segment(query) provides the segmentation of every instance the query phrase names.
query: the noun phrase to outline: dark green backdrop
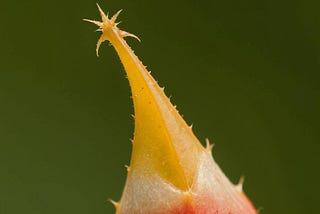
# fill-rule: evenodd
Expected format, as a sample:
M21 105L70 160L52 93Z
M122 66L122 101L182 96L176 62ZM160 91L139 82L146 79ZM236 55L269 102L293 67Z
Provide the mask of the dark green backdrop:
M229 178L235 183L241 175L246 175L245 190L261 213L276 214L317 213L319 200L319 164L320 54L320 29L319 4L306 0L293 1L285 0L223 0L164 0L160 1L140 0L109 0L99 2L103 8L113 13L120 9L125 9L120 18L122 28L139 36L142 40L141 44L129 38L129 43L162 86L166 86L166 93L173 96L173 100L189 123L193 123L195 132L203 143L205 136L215 143L214 154L215 158ZM115 212L106 199L119 199L126 176L124 165L129 163L131 146L129 140L133 134L132 106L129 88L123 69L113 49L105 44L101 47L100 58L95 57L95 44L99 35L93 25L83 22L82 18L100 19L94 1L42 1L38 0L20 1L1 1L0 11L0 214L110 214Z

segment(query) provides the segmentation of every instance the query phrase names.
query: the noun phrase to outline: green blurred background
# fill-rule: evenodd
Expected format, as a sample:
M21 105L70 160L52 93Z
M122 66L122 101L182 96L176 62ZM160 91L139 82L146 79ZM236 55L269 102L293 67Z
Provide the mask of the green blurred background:
M206 136L215 143L214 157L229 178L236 183L241 175L246 175L245 191L262 213L283 214L317 213L319 200L320 136L319 132L320 86L320 29L319 2L306 0L291 1L219 0L176 0L149 1L109 0L98 3L112 14L123 7L121 28L137 35L143 40L141 44L129 37L128 42L162 86L166 86L166 95L173 95L173 101L189 124L193 123L195 133L203 143ZM95 55L95 45L100 33L95 33L94 25L83 22L82 18L100 19L94 1L42 1L38 0L20 1L1 1L0 13L0 214L55 214L59 213L96 214L115 213L107 198L119 199L124 185L126 173L124 165L129 163L131 148L130 139L133 135L133 120L130 115L133 111L129 87L124 71L114 50L105 43L101 49L99 59Z

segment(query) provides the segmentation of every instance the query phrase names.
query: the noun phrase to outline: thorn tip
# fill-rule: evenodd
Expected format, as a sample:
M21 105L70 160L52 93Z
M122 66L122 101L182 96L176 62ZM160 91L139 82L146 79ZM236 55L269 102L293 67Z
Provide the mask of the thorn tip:
M108 18L108 12L107 15L106 15L99 5L100 4L96 3L98 9L101 16L102 22L88 19L83 19L83 21L89 22L99 26L99 29L95 30L103 33L97 43L96 52L96 54L99 58L99 53L98 53L101 43L105 41L105 40L109 40L111 42L110 40L111 38L109 34L114 33L118 34L121 38L128 37L132 37L136 39L140 42L141 42L140 38L133 34L121 30L116 26L121 22L116 22L117 17L118 17L122 10L122 9L117 12L117 13L113 15L111 19Z

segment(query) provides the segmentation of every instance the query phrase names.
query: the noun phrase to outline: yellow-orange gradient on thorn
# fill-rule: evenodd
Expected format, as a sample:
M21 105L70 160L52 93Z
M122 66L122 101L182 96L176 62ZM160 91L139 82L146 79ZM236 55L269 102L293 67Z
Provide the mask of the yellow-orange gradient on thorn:
M135 116L135 126L132 156L126 182L120 202L114 202L117 214L237 214L256 214L257 212L243 192L241 186L232 184L214 161L211 154L211 146L207 143L207 149L203 147L193 133L191 129L182 118L163 91L125 41L124 37L134 37L140 41L138 37L122 30L117 27L116 19L120 11L110 18L98 7L102 21L84 20L97 25L102 33L98 41L96 51L97 55L101 43L108 40L116 50L124 67L128 77L132 92Z

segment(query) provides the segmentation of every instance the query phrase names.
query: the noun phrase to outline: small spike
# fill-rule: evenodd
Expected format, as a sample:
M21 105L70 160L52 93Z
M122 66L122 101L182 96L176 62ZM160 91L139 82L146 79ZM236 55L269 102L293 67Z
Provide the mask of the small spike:
M106 16L103 10L101 8L97 2L96 4L97 6L101 16L102 21L105 22L109 21L107 14Z
M94 24L100 27L101 27L103 23L98 21L86 19L83 19L83 21L89 22Z
M103 36L103 34L102 34L97 43L96 48L96 54L98 58L99 56L99 49L102 43L106 40Z
M236 184L236 188L239 192L243 192L243 186L245 178L244 176L241 176L239 180L237 186Z
M208 138L205 138L206 146L206 151L209 153L211 153L214 146L214 144L210 144L210 142Z
M121 9L115 14L114 14L110 20L112 23L115 23L116 20L119 15L122 11L122 9ZM116 23L116 25L117 25L117 24Z
M129 171L130 173L130 166L126 165L125 166L125 167L128 173Z
M120 31L120 36L123 37L132 37L136 39L140 42L141 42L140 38L133 34L129 33L125 31L120 30L122 31Z
M109 199L109 202L112 203L116 210L116 212L117 214L120 208L120 203L113 201L115 200Z

